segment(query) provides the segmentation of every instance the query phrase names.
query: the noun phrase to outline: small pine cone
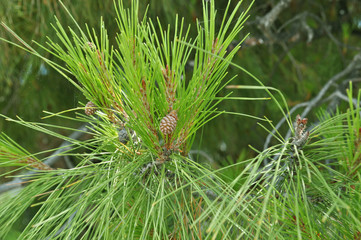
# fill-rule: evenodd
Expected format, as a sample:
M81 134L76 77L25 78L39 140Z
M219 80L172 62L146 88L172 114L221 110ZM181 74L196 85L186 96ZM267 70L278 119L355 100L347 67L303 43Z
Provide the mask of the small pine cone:
M173 110L161 120L160 124L160 128L161 132L165 135L167 135L173 132L177 124L177 120L178 120L176 112Z
M296 120L295 124L294 122L295 133L295 137L294 137L292 142L290 143L298 147L300 147L304 146L307 142L309 135L309 131L304 132L308 119L306 118L301 119L300 115L297 115Z
M96 45L95 47L94 43L90 42L87 42L87 44L92 51L95 51L96 49Z
M89 116L92 115L94 115L97 109L97 106L92 102L90 101L86 104L85 109L85 114Z
M118 137L119 141L123 144L127 144L127 143L130 139L130 137L126 128L124 127L118 131ZM134 131L130 131L131 134Z

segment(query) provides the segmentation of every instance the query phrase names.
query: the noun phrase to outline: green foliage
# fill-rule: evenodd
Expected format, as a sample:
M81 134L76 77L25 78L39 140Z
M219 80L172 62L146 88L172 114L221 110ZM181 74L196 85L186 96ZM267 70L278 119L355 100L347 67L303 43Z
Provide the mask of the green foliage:
M18 238L106 238L130 239L139 238L200 238L207 234L204 224L192 225L202 210L212 204L214 198L218 196L227 188L223 181L206 168L187 158L196 130L219 114L215 106L224 98L217 99L216 95L226 84L223 80L231 60L239 48L240 43L230 51L228 47L241 29L247 12L239 14L240 3L231 10L229 4L222 19L222 24L216 30L215 21L216 14L214 2L204 3L203 22L197 25L198 34L194 40L188 39L189 28L184 28L184 20L175 19L175 28L164 30L160 22L155 23L138 15L138 1L133 1L130 10L125 9L121 1L116 6L119 31L116 48L110 45L103 22L99 34L87 27L84 32L74 21L76 28L65 30L57 19L54 27L59 41L48 40L48 46L39 46L66 63L65 67L42 56L13 32L8 29L23 45L23 49L41 58L76 86L93 105L96 116L79 115L77 120L89 123L93 138L85 142L68 139L53 131L48 127L66 128L59 126L8 119L25 126L71 142L74 149L88 149L86 154L66 153L77 157L80 162L75 169L68 170L55 170L40 172L30 177L34 181L16 196L16 204L8 204L1 209L1 219L7 222L0 230L1 235L5 236L15 222L29 206L42 206ZM192 54L195 65L192 74L185 73L185 65ZM135 132L136 136L129 136L128 142L117 135L125 129L130 134ZM207 223L213 218L211 214L206 218ZM13 158L11 162L18 162L21 158ZM54 115L69 118L59 113ZM225 225L221 231L228 231ZM10 216L6 211L14 211ZM88 104L84 110L90 110Z
M174 36L171 37L170 28L164 31L159 21L155 26L151 21L146 22L146 16L138 23L138 3L133 3L132 11L128 12L120 2L117 13L118 19L119 33L117 39L118 50L110 46L104 24L101 24L99 40L94 32L87 28L85 33L79 29L79 38L75 31L70 29L70 38L57 19L55 29L62 45L49 40L50 49L46 49L67 64L67 70L50 63L65 75L69 73L77 79L80 84L67 77L76 87L82 91L87 99L91 101L100 109L108 115L108 120L116 124L120 122L119 117L123 118L129 127L136 132L146 146L164 162L163 146L168 151L179 151L187 155L195 132L207 121L214 117L215 109L214 101L216 95L225 84L221 82L225 75L230 61L239 48L239 45L234 47L232 51L227 52L227 48L242 28L245 14L236 19L233 18L239 9L240 3L234 8L227 20L229 4L226 10L221 26L216 33L214 4L205 7L204 11L203 24L198 24L198 35L194 41L188 39L189 28L183 34L183 21L175 20ZM177 126L172 133L163 133L159 136L158 130L162 120L170 114L175 114ZM195 64L192 75L188 76L185 71L185 66L191 54L195 56L194 60ZM159 31L161 38L157 37Z
M223 197L223 201L217 208L219 209L209 227L216 235L224 224L231 224L237 232L235 235L229 235L230 239L241 236L247 239L350 239L357 238L361 233L360 205L357 201L361 198L360 190L360 126L359 116L360 110L360 90L355 110L353 106L351 90L349 91L350 109L345 113L332 116L323 116L320 124L315 127L310 134L309 141L303 148L298 148L289 140L279 145L269 148L247 163L242 172L229 185L233 187L242 181L242 185L231 198ZM264 159L268 159L272 162L258 171ZM204 212L204 217L208 214L210 210ZM222 196L226 196L225 192Z
M39 154L30 154L4 134L0 140L0 163L5 167L21 165L39 169L19 179L29 182L17 194L5 198L0 207L0 237L5 237L28 208L36 209L36 213L17 238L22 239L303 239L356 239L361 233L360 133L360 91L355 101L351 84L348 94L350 100L348 112L333 115L320 114L320 123L309 132L305 131L307 120L298 116L293 126L290 122L285 99L278 89L267 86L240 66L231 62L241 44L228 48L242 28L247 12L240 13L240 1L233 7L229 1L219 25L216 25L215 1L204 1L202 22L197 22L197 36L191 40L190 30L180 18L175 18L174 28L151 20L139 13L139 1L133 0L128 10L121 1L115 3L119 32L115 40L116 45L111 44L103 20L99 32L86 26L84 31L72 17L75 27L64 28L57 18L54 27L58 39L49 38L47 46L37 45L64 62L60 64L42 55L12 31L8 29L22 44L17 46L39 57L65 77L90 101L85 106L56 113L48 112L49 116L86 123L91 139L78 140L63 136L58 130L81 131L67 126L12 119L8 120L68 142L61 155L75 157L79 163L72 169L44 169ZM216 106L223 100L266 100L266 94L274 101L277 112L285 117L294 137L285 140L279 132L274 133L278 143L249 159L245 152L235 163L217 170L204 166L188 157L198 129L221 113ZM263 91L256 97L241 97L217 96L230 81L225 80L229 66L246 73L261 86L233 85L228 88ZM186 64L192 57L194 65L192 72L185 72ZM67 114L83 109L87 115L78 112L75 118ZM252 117L269 124L272 130L274 124L270 120ZM235 112L243 117L250 115ZM264 166L265 159L270 163ZM267 131L267 127L259 123Z

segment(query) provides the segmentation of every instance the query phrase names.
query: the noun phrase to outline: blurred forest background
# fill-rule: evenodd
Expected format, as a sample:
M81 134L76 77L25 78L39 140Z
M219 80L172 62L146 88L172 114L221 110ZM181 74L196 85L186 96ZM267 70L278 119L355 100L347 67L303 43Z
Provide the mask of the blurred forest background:
M361 74L355 66L348 67L353 58L361 49L361 0L259 0L254 3L250 11L250 16L238 40L241 41L249 33L234 61L260 79L264 84L281 90L285 96L290 108L295 107L292 118L309 106L307 114L310 123L315 123L318 109L323 108L332 112L336 110L336 106L346 106L345 91L349 81L353 81L355 90L360 87ZM57 112L79 106L79 102L86 102L85 98L67 81L38 58L4 42L0 42L0 113L10 117L19 116L28 121L41 121L43 110ZM259 126L255 120L230 114L224 114L207 124L200 133L195 145L195 152L205 159L210 158L214 164L222 166L256 155L249 145L262 151L269 133ZM43 44L47 37L54 38L55 33L50 24L54 22L54 14L58 17L64 26L73 26L73 22L57 0L0 0L0 20L6 24L29 43L33 40ZM99 30L100 18L104 18L110 39L115 44L115 36L117 29L113 0L92 1L84 0L62 0L82 27L85 23ZM158 17L163 24L173 24L176 14L184 17L187 24L195 23L197 18L202 22L202 0L141 0L143 12L149 3L148 16L154 19ZM31 152L41 151L61 145L59 140L17 125L0 118L0 129ZM243 113L261 117L266 116L276 124L283 118L270 101L249 101L225 100L218 108L228 112ZM246 90L227 88L221 92L220 97L233 92L232 97L268 97L264 91ZM237 75L231 85L255 85L254 81L246 74L230 67L228 77ZM76 127L76 123L57 118L50 118L42 121L67 126ZM216 0L218 14L222 16L222 11L226 8L227 0ZM16 41L4 28L0 28L0 37ZM288 126L281 126L281 133L286 134ZM251 1L244 0L243 9L248 7ZM193 62L189 62L188 67L191 72ZM60 132L66 136L72 132ZM30 43L34 48L38 49L35 43ZM196 28L190 30L195 33ZM52 57L43 52L48 57Z

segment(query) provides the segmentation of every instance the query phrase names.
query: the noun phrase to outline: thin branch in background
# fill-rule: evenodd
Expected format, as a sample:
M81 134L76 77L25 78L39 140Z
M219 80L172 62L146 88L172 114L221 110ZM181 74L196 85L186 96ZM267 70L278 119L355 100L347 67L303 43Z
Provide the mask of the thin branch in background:
M311 17L319 23L321 27L325 32L330 39L338 46L346 48L352 50L357 50L357 51L361 50L361 47L352 46L344 43L340 41L334 36L330 30L330 27L327 26L321 18L316 15L312 13L307 12L306 14Z
M263 17L259 19L259 27L260 29L265 31L265 32L271 40L273 38L270 29L274 22L282 11L288 7L291 1L292 0L282 0L278 2L276 6L272 8L272 10Z
M345 90L349 84L350 83L354 83L361 82L361 78L348 78L350 79L346 79L340 84L337 86L336 84L337 89L325 99L320 103L330 102L329 103L327 107L327 111L330 113L334 113L340 102L340 100L345 100L344 95L345 97L344 91L345 93ZM352 100L355 107L355 100L357 100L353 98Z
M67 167L70 169L74 168L75 166L70 159L70 157L66 155L64 156L64 160L65 162Z

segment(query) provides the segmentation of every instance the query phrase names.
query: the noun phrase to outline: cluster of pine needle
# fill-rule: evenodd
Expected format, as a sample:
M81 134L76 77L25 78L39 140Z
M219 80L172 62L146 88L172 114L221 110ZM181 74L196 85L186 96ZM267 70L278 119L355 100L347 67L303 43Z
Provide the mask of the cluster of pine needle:
M241 40L237 46L228 47L238 36L247 17L247 9L241 13L241 3L230 9L230 1L222 16L216 14L215 1L203 1L203 18L196 23L198 35L192 40L189 36L190 26L184 26L184 20L177 17L174 25L165 27L159 23L139 14L139 1L131 0L131 9L126 9L121 1L115 2L118 29L115 46L110 45L105 23L101 22L99 31L88 27L81 28L73 18L76 29L63 27L57 18L53 27L58 39L49 39L46 45L37 44L64 63L60 64L42 56L15 33L8 29L23 45L16 45L39 57L61 74L83 93L88 102L81 107L47 115L81 122L86 128L76 129L15 119L8 120L64 140L68 143L55 150L57 156L76 159L77 165L69 169L56 169L46 165L50 157L43 157L46 152L31 154L3 133L0 140L0 162L2 166L32 169L31 173L16 178L23 180L20 190L12 195L2 195L0 210L0 238L4 238L30 207L36 211L17 239L359 239L361 230L360 155L361 137L360 108L352 105L353 92L350 85L349 97L351 102L349 111L331 116L321 112L320 123L308 132L307 119L298 115L293 125L283 95L276 89L265 86L255 77L248 73L260 86L242 86L248 89L260 89L268 93L287 121L295 136L285 140L277 130L275 136L279 143L259 153L256 157L216 170L195 161L189 155L197 131L205 124L223 112L217 110L217 104L230 96L220 98L216 95L234 78L226 76L229 66L246 71L230 61L240 49ZM59 134L56 130L69 130L89 135L86 139L74 139ZM194 63L192 71L186 72L186 65L191 59ZM261 122L268 124L273 127L270 120L253 117ZM221 26L216 25L216 16L221 18ZM273 92L280 94L282 102L278 101ZM256 100L242 97L237 100ZM248 114L234 113L243 116ZM265 159L269 164L264 166ZM237 172L229 173L236 168Z

